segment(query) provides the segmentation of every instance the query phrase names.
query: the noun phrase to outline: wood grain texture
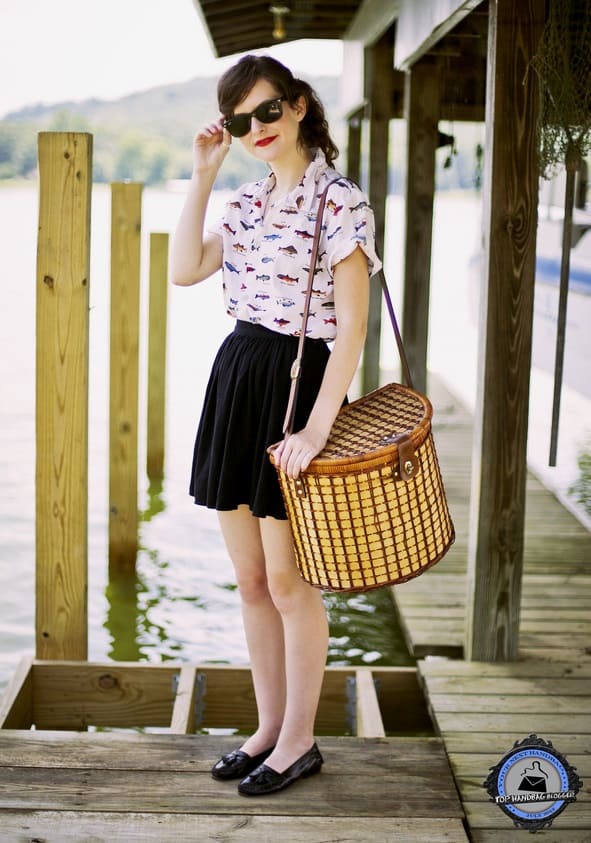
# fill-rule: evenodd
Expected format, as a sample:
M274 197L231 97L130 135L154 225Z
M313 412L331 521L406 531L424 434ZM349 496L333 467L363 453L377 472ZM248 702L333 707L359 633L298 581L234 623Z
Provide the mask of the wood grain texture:
M140 254L142 185L135 183L113 183L111 187L111 299L110 376L109 463L109 561L111 569L116 571L134 569L137 550L138 512L138 413Z
M10 744L11 733L0 733L0 807L4 811L58 811L186 814L315 816L360 818L385 817L461 819L462 814L442 743L435 738L325 738L318 741L325 760L322 773L268 799L245 799L237 794L235 783L214 781L209 771L218 756L236 746L236 738L206 736L140 735L127 739L97 733L78 736L77 741L60 742L59 737L38 733L29 746L29 759L19 760L19 744L25 747L29 740ZM177 766L159 766L159 757L152 752L160 747L176 752Z
M3 812L2 825L8 839L21 841L42 840L46 843L78 843L82 839L100 843L176 843L180 840L222 840L226 843L250 843L261 840L280 840L284 843L326 843L330 841L346 841L350 843L366 843L370 840L376 843L460 843L467 840L461 820L444 818L431 819L368 817L294 816L283 815L273 816L245 815L238 809L235 815L221 816L202 813L170 814L86 812ZM579 843L581 838L572 837L572 843Z
M508 660L517 658L519 638L519 616L523 562L527 441L538 196L538 173L536 131L537 87L532 74L524 77L536 49L544 20L544 0L525 0L517 5L511 0L499 0L489 5L489 21L486 120L486 158L484 220L486 274L481 299L480 329L480 374L475 413L475 427L468 577L468 611L466 633L466 657L478 660Z
M437 146L440 92L438 67L429 64L416 64L406 76L404 104L407 128L406 151L405 220L404 249L404 277L402 319L402 334L415 389L425 394L427 385L427 352L432 233L433 225L433 207L435 188L435 154Z
M389 130L392 107L393 87L392 67L393 61L393 30L388 30L375 44L366 49L366 97L371 103L369 122L369 198L374 212L377 250L380 255L384 253L386 205L388 185ZM378 387L380 378L380 347L382 296L380 285L371 282L367 335L361 367L362 377L362 392L366 393Z
M147 474L151 481L162 480L164 475L166 416L166 359L167 337L168 275L168 256L169 234L153 232L150 235L150 263L149 280L150 284L148 348L147 445Z
M87 547L89 292L90 224L92 169L92 136L80 133L43 132L39 136L39 215L36 292L36 651L38 658L87 658Z

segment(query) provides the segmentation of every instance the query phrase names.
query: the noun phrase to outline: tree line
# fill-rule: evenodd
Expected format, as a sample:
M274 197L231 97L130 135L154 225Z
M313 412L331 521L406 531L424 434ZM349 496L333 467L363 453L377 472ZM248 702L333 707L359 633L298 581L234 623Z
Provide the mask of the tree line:
M93 99L78 103L65 103L55 106L32 106L0 120L0 181L35 178L37 163L37 134L41 131L66 131L89 132L93 134L93 181L106 183L128 179L151 185L160 184L172 179L185 179L191 176L191 141L197 128L216 117L215 80L205 77L178 84L163 86L111 101ZM457 139L453 147L438 151L437 180L439 189L479 187L482 152L475 129L460 125L451 128ZM346 128L339 112L339 80L335 77L309 78L325 104L332 132L342 153L336 164L345 169ZM231 188L264 175L264 166L257 167L237 143L225 162L217 183L220 188ZM390 192L401 193L404 182L404 142L393 123L390 168Z

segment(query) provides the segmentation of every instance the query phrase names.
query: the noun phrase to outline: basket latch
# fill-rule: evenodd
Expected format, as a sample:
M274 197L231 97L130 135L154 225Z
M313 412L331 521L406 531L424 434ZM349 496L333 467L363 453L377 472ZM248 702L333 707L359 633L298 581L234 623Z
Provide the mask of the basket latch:
M296 494L298 498L303 499L307 496L307 492L305 484L303 478L299 475L294 482Z
M413 444L412 439L406 432L398 436L395 441L398 448L398 465L394 470L394 475L402 480L407 481L414 479L419 469L419 462Z

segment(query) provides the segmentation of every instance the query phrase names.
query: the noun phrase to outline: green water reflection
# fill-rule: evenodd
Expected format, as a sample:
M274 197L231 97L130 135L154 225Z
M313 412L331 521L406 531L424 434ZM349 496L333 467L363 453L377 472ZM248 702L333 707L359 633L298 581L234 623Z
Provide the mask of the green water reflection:
M104 626L110 637L109 658L119 661L164 661L189 658L190 642L184 641L176 628L175 620L181 612L194 611L196 616L208 611L208 600L200 594L180 594L169 588L167 575L168 563L162 560L156 551L148 551L144 548L141 552L143 560L135 574L112 575L106 588L107 610ZM391 597L387 588L354 595L325 594L330 631L328 663L334 665L408 665L414 663L407 651L396 617ZM214 589L231 597L235 613L238 602L235 583L218 583ZM203 659L209 662L232 663L231 652L219 652L220 657Z
M195 552L188 560L185 535L179 537L177 547L169 540L175 533L172 514L168 514L161 482L150 484L145 508L140 514L140 547L135 571L122 573L112 571L105 592L107 607L104 625L109 637L109 658L118 661L145 661L158 662L177 660L216 663L245 663L248 659L242 628L239 597L230 566L217 533L191 535ZM326 594L324 598L328 613L330 633L328 664L344 666L371 665L380 666L413 664L398 624L389 588L359 594Z

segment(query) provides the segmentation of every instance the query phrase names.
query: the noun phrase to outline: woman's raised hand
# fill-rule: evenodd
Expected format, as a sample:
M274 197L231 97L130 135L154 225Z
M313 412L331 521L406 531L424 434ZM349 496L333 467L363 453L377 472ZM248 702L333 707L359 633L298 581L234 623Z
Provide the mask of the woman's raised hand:
M229 132L223 128L223 118L221 117L216 121L200 129L195 136L193 144L193 164L194 172L205 172L213 169L217 172L229 150L232 138Z

